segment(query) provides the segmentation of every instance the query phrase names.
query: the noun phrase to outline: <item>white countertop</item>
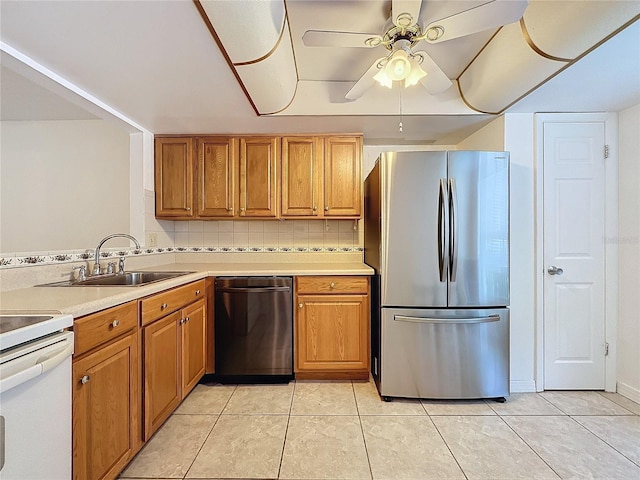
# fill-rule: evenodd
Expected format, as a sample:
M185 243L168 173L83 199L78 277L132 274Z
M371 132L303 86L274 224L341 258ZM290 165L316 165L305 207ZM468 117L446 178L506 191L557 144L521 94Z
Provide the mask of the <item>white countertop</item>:
M372 275L374 270L362 262L334 263L268 263L173 263L138 270L194 272L185 275L142 286L118 287L32 287L0 293L0 310L4 312L16 311L49 312L53 311L72 315L76 318L85 315L210 276L270 276L274 275L287 276L330 275Z

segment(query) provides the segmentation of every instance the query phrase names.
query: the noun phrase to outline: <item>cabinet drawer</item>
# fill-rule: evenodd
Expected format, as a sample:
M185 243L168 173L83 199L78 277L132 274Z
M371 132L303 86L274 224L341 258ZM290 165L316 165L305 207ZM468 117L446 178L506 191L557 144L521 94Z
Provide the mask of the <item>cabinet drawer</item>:
M134 301L93 314L75 320L73 328L75 337L75 355L77 356L88 351L97 346L108 342L137 326L137 302Z
M162 317L199 299L204 298L205 292L205 280L200 280L174 289L159 293L141 300L141 317L142 325L146 325Z
M297 293L313 293L317 294L328 293L368 293L368 277L362 276L301 276L296 278L297 285L296 289Z

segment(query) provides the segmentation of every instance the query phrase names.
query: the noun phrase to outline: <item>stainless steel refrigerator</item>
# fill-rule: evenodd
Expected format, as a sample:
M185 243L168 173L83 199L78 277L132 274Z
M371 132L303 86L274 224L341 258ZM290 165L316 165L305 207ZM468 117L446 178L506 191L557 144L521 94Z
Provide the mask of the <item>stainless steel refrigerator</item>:
M372 373L381 396L387 400L394 397L457 399L505 397L509 395L509 210L509 156L507 152L445 151L385 153L381 155L365 182L365 262L375 269L372 293Z

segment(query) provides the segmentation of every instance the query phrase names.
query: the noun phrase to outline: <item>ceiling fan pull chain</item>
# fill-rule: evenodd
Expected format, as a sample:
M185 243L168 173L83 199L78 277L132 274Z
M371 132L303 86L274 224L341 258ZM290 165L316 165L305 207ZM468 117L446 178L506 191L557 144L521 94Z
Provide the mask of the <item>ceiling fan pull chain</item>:
M399 125L399 132L401 133L403 132L402 115L402 89L399 89L399 100L400 98L399 105L400 118Z

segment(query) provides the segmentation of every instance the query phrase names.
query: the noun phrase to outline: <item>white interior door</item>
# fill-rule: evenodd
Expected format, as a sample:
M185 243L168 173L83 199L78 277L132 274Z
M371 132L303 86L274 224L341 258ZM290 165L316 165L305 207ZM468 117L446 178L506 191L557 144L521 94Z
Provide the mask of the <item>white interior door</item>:
M543 126L544 190L544 383L544 389L605 389L605 170L604 164L605 126L604 122L578 123L550 123Z

